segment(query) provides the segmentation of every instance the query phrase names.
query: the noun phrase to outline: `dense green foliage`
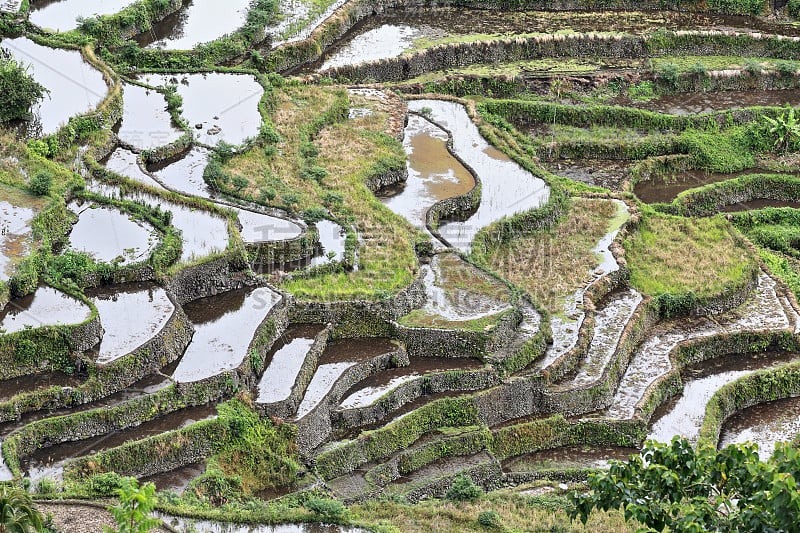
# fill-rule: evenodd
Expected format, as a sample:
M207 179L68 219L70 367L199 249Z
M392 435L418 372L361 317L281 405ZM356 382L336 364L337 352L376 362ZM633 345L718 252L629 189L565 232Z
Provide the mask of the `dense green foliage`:
M7 485L0 485L0 533L19 533L38 532L42 531L43 525L43 520L42 516L33 506L30 496L24 491L18 488Z
M4 49L0 49L0 123L15 119L20 119L28 116L31 108L35 103L44 97L47 90L33 79L25 66L12 59L9 52Z
M160 525L160 520L151 517L150 514L154 508L156 501L154 484L148 482L140 487L136 478L124 478L121 487L117 492L119 504L109 509L117 522L118 528L104 527L104 533L146 533Z
M656 531L699 532L707 531L750 532L798 531L797 517L800 512L800 499L796 479L800 474L800 451L787 444L779 445L771 459L765 462L760 462L755 445L732 445L718 451L708 446L694 448L688 440L676 436L670 444L648 442L640 454L632 457L627 463L613 462L609 470L589 476L589 493L574 492L569 497L576 507L569 511L572 518L579 518L585 523L592 509L622 509L627 519L637 521Z

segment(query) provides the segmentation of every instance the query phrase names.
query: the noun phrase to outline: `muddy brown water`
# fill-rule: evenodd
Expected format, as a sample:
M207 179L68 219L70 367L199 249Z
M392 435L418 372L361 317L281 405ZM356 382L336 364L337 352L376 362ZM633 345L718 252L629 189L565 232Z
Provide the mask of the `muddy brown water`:
M216 407L212 405L196 406L174 412L132 428L112 432L108 434L84 440L64 443L38 450L30 457L21 462L22 469L30 479L40 479L44 477L60 477L64 462L70 459L81 457L120 446L128 441L141 439L181 428L196 422L216 416Z
M417 115L409 115L404 135L404 146L408 155L407 162L408 178L406 182L390 190L384 191L383 203L393 211L401 215L417 228L425 230L427 210L438 201L465 194L474 188L475 181L472 175L447 149L448 133L427 120Z
M174 84L183 100L182 115L187 121L198 142L214 147L220 140L235 145L241 145L246 139L258 136L262 121L258 106L264 90L254 76L246 74L216 73L203 73L201 74L147 74L142 76L141 80L151 86Z
M129 353L151 339L162 330L174 313L175 307L168 297L164 289L151 283L138 283L91 291L86 294L97 307L102 325L105 331L97 353L96 363L106 364Z
M30 249L32 228L31 223L37 212L33 209L14 205L5 200L0 200L0 281L7 281L13 272L13 265L14 261L26 255Z
M646 203L655 203L659 202L668 203L675 199L681 192L705 185L724 181L758 171L746 171L728 174L718 173L711 173L699 170L687 170L670 175L660 176L653 179L638 182L634 187L634 194L642 201Z
M626 97L622 97L613 101L614 104L640 108L675 115L682 115L704 113L740 108L760 106L795 106L800 105L800 89L787 89L781 90L720 91L716 92L698 92L665 96L645 101L632 100Z
M102 206L88 202L73 201L68 204L68 209L78 215L78 220L73 226L69 236L70 248L91 255L96 261L108 263L116 262L123 263L134 263L146 260L157 245L159 237L155 228L137 220L111 206Z
M282 401L288 398L295 384L308 352L314 342L315 338L324 328L319 325L298 325L288 328L272 347L265 360L265 369L258 386L257 403L272 403Z
M44 326L78 324L83 322L91 316L91 309L84 303L51 287L41 286L33 294L20 298L11 300L0 312L0 331L7 333L13 333L29 327L35 328Z
M436 100L414 100L409 103L409 109L416 112L428 111L426 117L434 123L452 134L454 151L477 175L482 182L480 206L464 221L443 221L438 228L440 234L451 246L462 251L469 251L473 239L477 232L500 218L529 210L544 205L549 199L550 189L542 179L534 176L509 158L486 142L462 105L456 103Z
M195 382L238 367L246 357L248 348L258 328L269 312L280 301L281 295L265 287L234 290L185 304L184 309L195 329L193 337L172 377L179 382Z
M145 47L172 50L186 50L194 48L197 44L206 43L233 32L243 26L251 0L227 0L223 2L216 0L193 0L184 3L184 7L160 21L152 25L151 29L135 37L136 42L141 46Z
M779 353L767 353L755 355L730 355L686 368L681 372L684 383L682 391L679 395L657 409L652 418L648 439L670 442L673 436L678 435L696 441L704 419L706 405L715 392L723 386L760 369L772 368L796 360L799 354Z
M206 461L194 463L177 469L140 479L141 483L150 482L154 483L158 491L171 490L179 493L183 493L194 479L205 473L206 467Z
M79 377L67 375L60 372L53 372L20 377L12 379L0 381L0 401L8 400L17 394L25 392L30 392L51 387L74 387L79 385L83 381Z
M28 137L37 137L53 133L71 117L94 109L107 95L108 89L101 73L84 60L79 51L48 48L40 45L25 37L10 39L3 39L0 46L11 52L13 58L30 67L30 73L34 79L50 91L39 103L33 106L31 120L16 123L16 129L19 134Z
M723 426L720 438L720 448L733 443L751 442L758 444L760 459L765 460L773 453L776 442L790 442L800 434L800 398L795 397L757 405L737 413L728 419Z
M552 449L516 457L502 461L503 472L527 472L545 469L592 468L607 468L610 460L627 461L631 455L636 455L640 451L634 448L615 447L579 446L572 446Z
M483 368L483 363L476 359L447 358L437 357L415 357L410 359L411 364L406 367L395 368L381 372L362 381L345 393L341 408L345 409L362 407L370 404L395 388L426 375L453 370L473 370Z
M41 28L62 32L78 28L77 18L85 18L116 13L134 2L134 0L33 0L30 5L29 21Z
M167 110L166 101L163 95L157 91L132 84L123 84L123 92L124 110L122 119L113 129L121 141L137 148L147 150L168 144L178 139L183 133L173 122L171 117Z

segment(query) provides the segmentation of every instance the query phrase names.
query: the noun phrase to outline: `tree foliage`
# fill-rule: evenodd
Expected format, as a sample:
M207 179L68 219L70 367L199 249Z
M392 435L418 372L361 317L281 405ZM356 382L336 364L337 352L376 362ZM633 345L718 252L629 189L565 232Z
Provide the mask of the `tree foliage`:
M672 531L690 533L699 533L704 531L768 533L781 532L800 532L800 494L796 482L800 475L800 451L787 444L779 444L770 460L763 462L759 460L756 445L731 445L719 451L705 445L696 450L685 438L675 437L670 444L648 442L640 455L632 456L628 462L613 462L608 471L590 476L588 493L571 493L570 498L575 507L569 511L571 519L580 518L584 525L593 509L608 510L622 508L627 520L635 520L647 527L642 531Z
M30 108L45 95L46 89L33 79L28 72L27 68L13 59L8 51L0 48L0 123L15 119L25 118L29 113Z

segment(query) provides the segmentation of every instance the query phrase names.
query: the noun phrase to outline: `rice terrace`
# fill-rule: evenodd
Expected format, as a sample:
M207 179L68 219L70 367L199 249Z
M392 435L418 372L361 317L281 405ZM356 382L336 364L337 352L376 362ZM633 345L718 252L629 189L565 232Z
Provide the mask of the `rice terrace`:
M800 0L0 0L0 532L167 532L260 533L551 532L800 532Z

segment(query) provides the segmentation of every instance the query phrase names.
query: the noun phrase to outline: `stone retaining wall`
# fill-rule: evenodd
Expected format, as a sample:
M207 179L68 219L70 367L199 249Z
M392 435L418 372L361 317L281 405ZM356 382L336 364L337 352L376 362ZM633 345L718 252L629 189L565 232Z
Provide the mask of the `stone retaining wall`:
M303 398L309 383L311 382L318 366L318 362L327 345L330 334L330 328L326 328L316 336L313 343L306 354L299 373L288 398L280 402L270 403L256 403L255 408L260 414L270 416L285 418L291 417L297 410Z
M309 457L313 450L328 440L334 430L331 413L340 403L344 394L354 385L373 375L397 365L404 366L410 364L407 353L403 347L399 347L395 351L380 355L369 360L351 367L344 371L324 398L314 409L296 422L298 430L297 442L302 456Z

